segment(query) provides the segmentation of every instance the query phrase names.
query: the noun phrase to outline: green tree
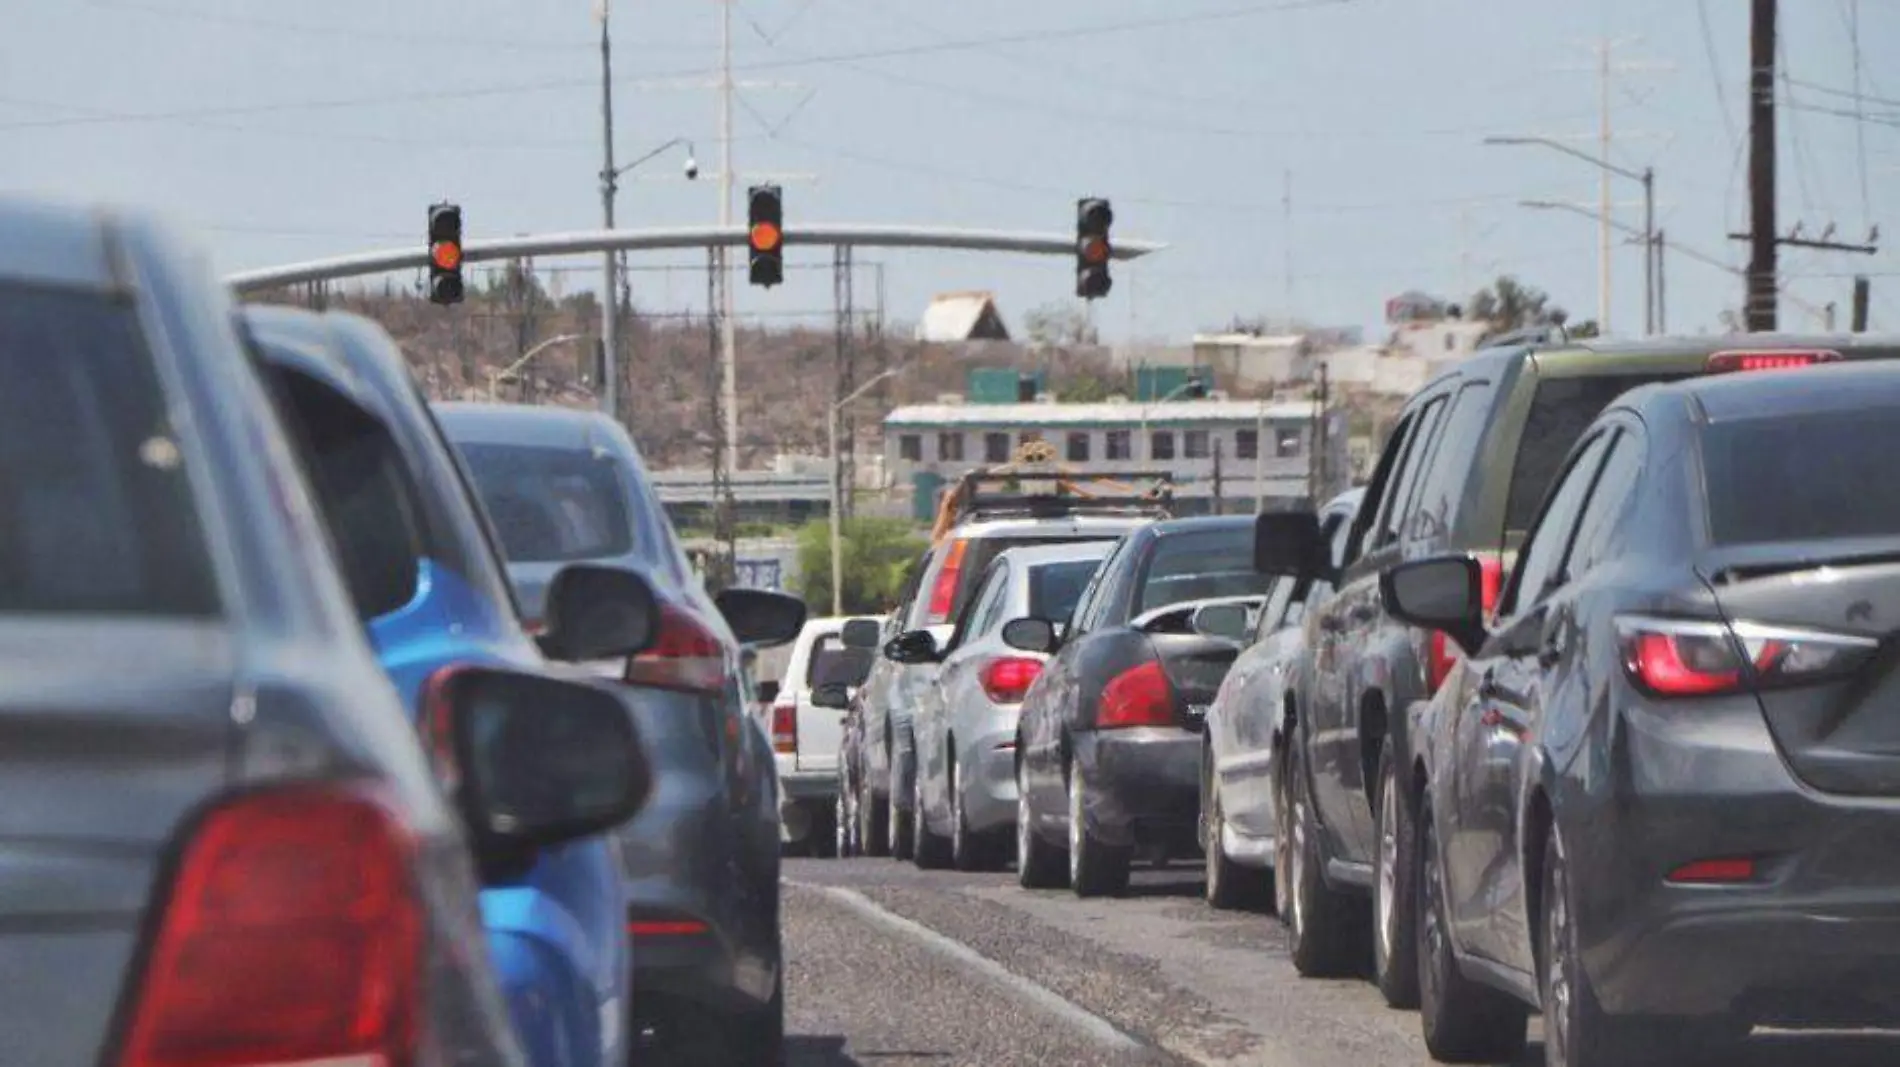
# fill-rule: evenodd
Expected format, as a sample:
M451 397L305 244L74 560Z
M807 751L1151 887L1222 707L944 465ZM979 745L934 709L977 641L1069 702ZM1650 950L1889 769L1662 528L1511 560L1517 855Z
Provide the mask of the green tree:
M895 603L907 569L928 547L909 522L900 519L853 517L844 522L841 533L841 555L843 567L842 606L846 614L873 614L889 610ZM832 609L829 522L819 521L805 524L798 536L799 592L815 614L828 615Z

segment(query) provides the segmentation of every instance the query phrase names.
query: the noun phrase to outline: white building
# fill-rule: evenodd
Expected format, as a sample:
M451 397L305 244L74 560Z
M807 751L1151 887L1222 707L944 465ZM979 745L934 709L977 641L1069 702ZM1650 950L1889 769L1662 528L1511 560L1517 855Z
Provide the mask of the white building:
M1208 399L1150 403L1119 401L1084 404L1053 403L985 404L944 403L899 407L884 419L886 460L893 482L912 485L923 514L939 486L975 467L1008 462L1021 444L1039 440L1053 444L1058 460L1099 473L1162 471L1170 475L1183 511L1211 510L1218 470L1219 493L1229 511L1250 508L1257 497L1270 501L1307 498L1314 469L1312 446L1315 407L1311 404ZM1329 439L1330 471L1346 471L1343 412L1335 411Z

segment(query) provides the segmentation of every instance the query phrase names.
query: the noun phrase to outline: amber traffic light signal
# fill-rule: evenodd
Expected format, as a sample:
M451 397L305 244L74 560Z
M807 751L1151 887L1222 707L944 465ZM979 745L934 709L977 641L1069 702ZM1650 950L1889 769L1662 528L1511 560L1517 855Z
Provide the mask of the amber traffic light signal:
M440 305L451 305L461 302L464 296L461 210L458 205L444 202L429 207L428 224L429 262L429 300Z
M748 194L748 242L750 254L749 278L752 285L768 287L780 284L783 280L783 216L780 186L769 184L751 187Z
M1112 256L1110 233L1113 217L1109 201L1099 198L1081 198L1077 203L1076 244L1077 270L1076 295L1091 300L1107 296L1112 286L1109 267Z

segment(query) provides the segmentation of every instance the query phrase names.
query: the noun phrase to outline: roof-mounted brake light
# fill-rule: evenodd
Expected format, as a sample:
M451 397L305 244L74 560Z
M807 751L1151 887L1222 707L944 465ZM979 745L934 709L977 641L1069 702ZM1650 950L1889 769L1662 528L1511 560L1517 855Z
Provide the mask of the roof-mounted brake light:
M1707 360L1707 370L1711 373L1799 368L1817 364L1839 361L1842 357L1838 351L1826 350L1732 350L1713 353Z

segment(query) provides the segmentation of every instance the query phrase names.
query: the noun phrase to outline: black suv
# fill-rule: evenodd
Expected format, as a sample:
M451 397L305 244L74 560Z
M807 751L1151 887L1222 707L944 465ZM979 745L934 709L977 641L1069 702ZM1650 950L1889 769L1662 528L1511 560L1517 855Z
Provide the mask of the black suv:
M1406 791L1386 788L1414 758L1404 727L1409 707L1433 694L1460 653L1444 634L1407 625L1384 612L1379 593L1380 573L1400 561L1441 553L1470 553L1480 561L1485 612L1492 610L1501 581L1565 458L1583 431L1618 396L1639 385L1706 375L1852 359L1900 357L1900 348L1864 339L1757 336L1742 339L1703 339L1491 348L1433 380L1407 401L1375 467L1336 571L1314 512L1273 513L1259 518L1255 564L1265 572L1328 580L1338 593L1306 614L1306 644L1284 715L1285 756L1273 769L1277 832L1290 898L1285 913L1291 957L1304 976L1356 972L1370 944L1379 986L1393 1006L1412 1007L1417 999L1410 898L1395 890L1409 878L1400 858L1413 852L1399 837L1413 823L1399 812Z

